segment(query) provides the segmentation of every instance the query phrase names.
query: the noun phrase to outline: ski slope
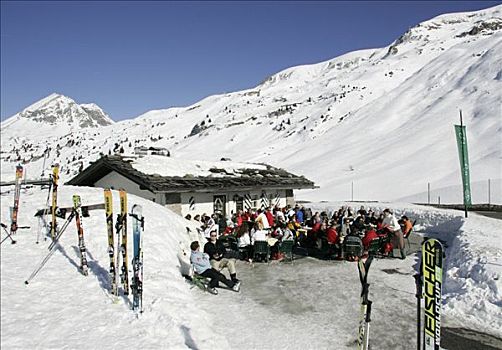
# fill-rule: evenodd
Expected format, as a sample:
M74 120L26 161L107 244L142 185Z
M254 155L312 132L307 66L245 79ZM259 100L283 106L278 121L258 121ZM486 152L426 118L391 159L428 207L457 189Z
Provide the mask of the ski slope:
M46 205L47 192L35 187L21 191L19 225L32 228L17 231L15 246L6 241L1 247L1 349L60 348L234 349L313 348L354 349L357 332L360 286L355 263L301 259L292 264L257 264L254 268L243 262L237 263L238 275L242 281L241 293L222 290L218 296L211 295L189 285L181 275L180 268L189 242L198 238L187 233L186 226L196 232L192 224L169 210L154 203L132 195L128 197L129 211L134 204L142 204L145 218L144 257L144 313L137 319L131 309L131 297L114 300L109 295L107 237L104 209L91 211L89 218L83 218L84 235L88 253L89 276L80 275L76 227L73 221L61 238L61 247L28 286L23 283L47 252L49 242L40 237L40 243L36 245L38 225L33 213ZM388 206L395 209L397 215L405 214L417 220L417 231L447 241L443 305L445 326L467 328L485 332L502 338L500 267L502 263L502 244L499 238L501 221L472 214L465 220L460 211L442 210L397 203L380 204L366 204L378 210ZM405 260L375 260L369 273L370 297L374 302L371 336L373 349L412 348L415 343L415 291L413 275L417 264L416 256L411 255ZM83 205L103 203L103 189L62 185L59 190L60 207L72 206L72 194L81 194ZM14 196L11 190L1 194L1 221L9 224L8 211ZM344 203L319 203L312 206L314 210L333 210ZM119 207L118 192L113 191L115 212Z
M415 25L388 46L351 52L320 63L287 68L267 78L263 83L245 90L210 96L190 106L149 111L132 119L112 124L98 107L89 111L69 98L52 95L29 108L29 113L20 113L1 123L1 180L9 181L18 162L29 164L28 179L47 175L53 163L62 164L61 180L66 182L78 173L78 169L108 153L132 154L137 146L166 148L174 158L211 161L229 158L236 162L265 163L311 179L320 188L300 193L303 200L350 200L352 184L355 200L374 200L427 202L427 188L430 183L432 203L461 203L462 190L454 125L459 123L459 110L463 111L463 122L467 128L473 203L488 203L488 181L491 180L491 202L502 205L502 70L502 5L475 12L445 14ZM28 116L46 116L43 123ZM57 127L46 123L57 117Z

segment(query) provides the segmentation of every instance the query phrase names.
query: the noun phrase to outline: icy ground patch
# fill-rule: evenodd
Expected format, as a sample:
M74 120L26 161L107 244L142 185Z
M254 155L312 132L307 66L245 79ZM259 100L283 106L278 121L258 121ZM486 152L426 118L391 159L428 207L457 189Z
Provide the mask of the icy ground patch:
M19 224L32 226L30 230L21 230L16 234L17 244L11 245L7 240L1 247L1 349L52 348L107 348L140 347L152 349L313 348L354 349L359 313L359 284L356 265L348 262L322 261L310 258L300 258L293 264L257 264L254 268L242 262L238 262L238 276L243 282L241 293L223 290L215 297L190 286L180 274L179 253L192 240L201 238L187 235L186 228L192 224L155 203L130 195L128 205L142 204L146 218L145 243L144 314L136 319L131 311L129 298L121 298L114 304L109 295L107 241L104 210L92 211L90 217L83 220L90 270L86 278L78 272L77 234L73 222L61 238L61 248L28 287L23 283L47 252L48 240L35 244L38 226L33 214L45 205L47 192L37 189L22 190ZM485 332L502 338L500 265L502 248L497 237L502 221L471 214L466 220L459 211L441 210L404 204L383 204L393 207L398 215L405 214L417 220L417 229L425 235L438 237L446 243L444 295L444 326L459 326ZM413 275L418 264L417 255L410 255L405 261L379 259L374 262L369 274L370 298L374 303L371 337L374 349L411 348L415 341L415 289ZM70 206L72 194L80 194L84 205L104 202L102 189L61 186L59 199L61 207ZM12 192L1 195L2 222L9 223L8 211L12 201ZM314 209L337 208L343 203L315 204ZM114 207L118 209L118 193L114 192Z
M462 211L433 209L429 207L400 203L377 204L373 203L357 203L381 212L386 207L393 209L396 217L406 215L417 222L414 229L415 233L427 237L434 237L444 242L446 258L444 262L443 301L445 320L443 325L451 327L464 327L488 333L498 337L502 339L502 283L500 279L502 274L502 221L470 213L466 220ZM335 202L333 203L320 203L312 205L318 210L326 210L331 211L337 209L342 205L355 207L353 203Z
M319 348L354 349L359 316L359 299L360 287L356 264L348 262L323 261L312 258L299 258L293 265L280 263L250 265L240 262L238 266L238 276L244 281L239 295L224 290L216 297L223 300L227 312L214 314L215 324L222 325L218 333L228 338L231 348L295 348ZM461 211L435 209L407 204L375 204L366 203L365 206L380 211L387 207L393 208L397 216L406 215L417 220L415 236L435 237L443 241L446 248L444 295L443 302L443 327L472 329L502 338L500 269L502 248L496 236L500 230L502 221L483 217L473 214L466 220ZM411 253L405 261L397 259L378 259L373 262L369 275L370 299L374 301L372 314L371 335L373 349L409 349L416 343L416 304L414 275L419 265L419 255ZM209 311L214 309L215 300L195 289L199 296L202 308ZM310 205L315 209L331 211L349 203L318 203ZM463 276L453 273L462 265ZM415 242L419 242L423 237L414 237ZM416 243L412 252L419 247ZM490 260L491 265L482 263Z

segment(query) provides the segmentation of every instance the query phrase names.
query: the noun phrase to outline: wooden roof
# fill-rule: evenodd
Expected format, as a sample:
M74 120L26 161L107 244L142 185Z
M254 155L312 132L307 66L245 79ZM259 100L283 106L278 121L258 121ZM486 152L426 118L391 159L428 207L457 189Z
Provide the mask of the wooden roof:
M282 169L266 165L266 169L243 169L240 176L230 176L224 169L214 168L209 170L217 176L165 176L145 174L134 168L131 164L134 160L115 155L113 156L105 156L92 163L78 175L66 183L70 185L91 186L110 172L114 171L136 183L143 189L156 193L161 192L169 193L190 192L210 192L222 190L249 190L257 188L278 189L308 189L315 188L315 184L304 177L292 174Z

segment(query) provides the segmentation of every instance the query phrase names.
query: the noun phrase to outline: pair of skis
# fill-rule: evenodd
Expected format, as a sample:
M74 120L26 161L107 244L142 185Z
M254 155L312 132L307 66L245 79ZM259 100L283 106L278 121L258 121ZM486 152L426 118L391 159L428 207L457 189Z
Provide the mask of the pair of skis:
M120 202L120 214L117 215L114 234L113 215L113 201L111 189L105 189L104 192L106 218L108 237L108 252L110 261L109 274L110 272L111 292L113 295L118 296L119 276L123 289L123 294L128 296L129 292L128 260L127 249L127 193L123 190L119 190ZM142 208L138 205L133 205L131 216L133 219L133 246L134 256L132 261L133 267L133 275L131 288L133 293L133 307L134 311L141 310L142 292L142 274L143 270L142 253L142 236L143 226ZM122 265L120 268L120 275L117 273L120 265L120 258L122 255ZM117 243L114 242L114 235L117 234Z
M118 296L118 279L120 276L123 285L124 295L128 295L129 291L128 281L127 250L127 193L123 190L119 190L120 200L120 212L117 216L115 227L117 238L117 247L114 246L114 234L115 236L113 221L113 201L111 189L104 189L105 209L108 237L108 252L110 261L109 274L110 272L111 292L113 295ZM118 274L117 271L120 265L120 252L123 256L122 274Z
M73 209L77 228L78 240L78 245L80 253L80 257L81 261L80 269L83 275L88 276L88 267L86 249L84 241L84 233L82 225L81 218L83 217L82 212L81 199L79 195L73 195Z
M441 314L443 258L444 254L442 245L437 239L427 239L422 246L422 259L419 271L415 276L416 284L417 312L417 350L439 350L440 346ZM421 302L422 296L424 299L424 319L423 334L421 330L421 323L422 319L421 312ZM423 349L421 346L421 340L423 336Z
M133 274L131 287L133 294L133 310L137 312L142 312L143 308L142 304L143 286L143 250L142 252L143 241L142 243L144 228L144 218L142 215L142 207L138 205L134 205L132 208L132 213L130 214L133 220L133 257L132 261L133 269Z
M1 245L7 238L10 238L12 244L15 244L17 242L13 238L19 228L30 228L25 226L21 227L18 226L18 218L20 197L21 187L21 183L22 181L24 168L20 165L16 166L15 182L14 199L14 203L10 213L11 219L10 232L7 228L7 225L0 223L7 236L0 242Z
M20 195L21 187L21 183L23 175L23 167L20 165L16 166L15 187L14 200L14 204L12 209L11 218L10 236L14 235L17 231L18 227L17 222L19 206ZM11 237L12 243L16 242Z

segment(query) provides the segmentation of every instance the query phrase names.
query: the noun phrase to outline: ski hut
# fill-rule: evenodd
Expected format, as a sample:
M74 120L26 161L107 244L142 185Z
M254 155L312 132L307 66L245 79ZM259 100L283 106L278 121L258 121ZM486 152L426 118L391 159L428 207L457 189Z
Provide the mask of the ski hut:
M225 216L240 209L259 208L278 205L282 207L294 204L293 189L315 189L314 183L302 176L298 176L281 169L264 164L240 163L228 161L198 161L154 155L148 155L140 157L133 156L127 157L115 155L103 157L91 164L74 178L66 183L70 185L118 189L123 188L129 193L137 195L165 206L182 216L206 213L219 213Z

